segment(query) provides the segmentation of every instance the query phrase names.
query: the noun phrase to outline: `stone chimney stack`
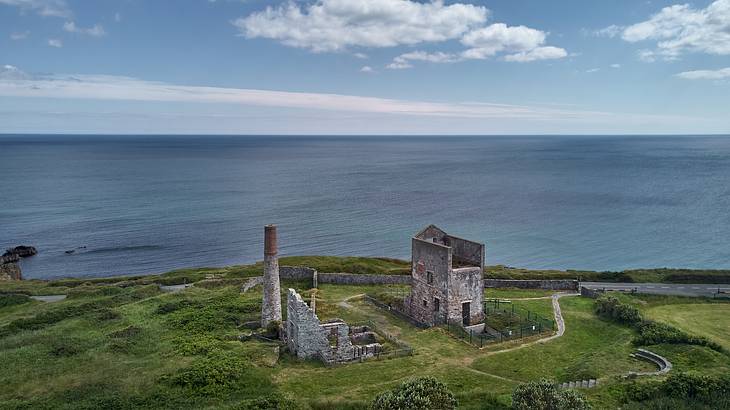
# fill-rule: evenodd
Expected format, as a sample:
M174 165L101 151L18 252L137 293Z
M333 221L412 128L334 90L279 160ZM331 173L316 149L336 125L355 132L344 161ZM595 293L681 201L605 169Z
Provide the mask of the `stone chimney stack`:
M276 321L281 322L282 318L279 273L277 241L277 229L275 225L266 225L264 231L265 235L264 242L264 259L263 292L262 315L261 323L262 327L267 327L271 322Z

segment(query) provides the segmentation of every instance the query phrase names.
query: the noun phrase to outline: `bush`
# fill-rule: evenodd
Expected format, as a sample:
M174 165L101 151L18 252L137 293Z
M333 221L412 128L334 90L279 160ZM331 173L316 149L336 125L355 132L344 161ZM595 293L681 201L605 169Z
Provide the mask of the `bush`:
M278 394L274 394L250 400L247 400L234 407L235 410L303 410L307 408L293 400Z
M221 346L221 342L213 337L202 335L196 335L194 336L179 338L175 340L176 351L180 354L188 356L197 355L205 355Z
M374 400L371 405L371 409L376 410L406 410L425 409L440 410L455 409L458 403L454 396L443 383L432 377L423 377L410 380L403 383L395 389L379 394Z
M662 382L639 383L635 382L627 387L626 398L629 401L642 404L641 408L647 407L652 408L709 408L727 408L719 404L730 404L730 375L724 375L716 377L685 373L674 373ZM670 407L661 407L660 403L675 403Z
M109 321L118 319L122 316L119 313L113 310L106 308L101 308L96 316L97 321Z
M82 341L72 338L57 338L52 341L51 345L51 349L49 352L50 355L57 357L69 357L77 355L85 350Z
M0 297L0 308L18 305L28 303L32 300L29 296L22 294L2 294Z
M599 316L621 323L633 325L641 322L642 318L638 309L630 305L620 302L615 296L603 296L596 300L596 312Z
M724 351L722 346L703 337L690 335L672 326L662 323L651 321L644 321L638 325L639 336L633 340L636 345L649 345L665 343L670 344L685 344L706 346L719 352Z
M587 410L591 408L583 395L573 390L561 390L553 383L545 379L541 379L543 380L526 383L517 387L513 393L512 398L512 408L520 410Z
M232 389L243 375L246 370L246 363L240 358L226 352L216 350L204 358L197 360L190 366L184 369L175 375L164 377L163 380L168 380L171 384L190 389L197 394L206 395L217 395Z

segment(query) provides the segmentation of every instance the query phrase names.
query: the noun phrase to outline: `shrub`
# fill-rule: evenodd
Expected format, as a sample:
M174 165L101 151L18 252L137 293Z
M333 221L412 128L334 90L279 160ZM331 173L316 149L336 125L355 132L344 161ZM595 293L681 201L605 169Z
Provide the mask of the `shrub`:
M198 394L205 395L217 395L231 389L239 380L243 375L246 370L246 363L240 358L232 355L226 352L216 350L207 356L197 360L190 366L182 370L177 374L163 378L172 384L189 389Z
M371 404L371 409L376 410L402 410L429 409L438 410L455 409L458 403L452 392L442 383L433 377L420 377L405 382L391 391L384 392L378 395Z
M103 308L101 309L100 309L96 316L96 319L100 321L109 321L118 319L122 316L119 313L113 310L107 308Z
M627 304L623 303L613 296L603 296L596 300L596 312L599 316L621 323L634 325L642 321L642 318L637 308Z
M513 393L512 398L512 408L520 410L587 410L591 408L583 395L573 390L561 390L553 382L543 379L539 381L535 381L523 384L517 387Z
M636 345L649 345L665 343L670 344L685 344L706 346L719 352L724 351L722 346L703 337L690 335L672 326L662 323L651 321L643 321L638 325L639 336L633 340Z
M724 375L717 377L685 373L674 373L662 382L639 383L635 382L627 387L626 394L626 399L635 403L641 403L640 408L709 408L728 408L722 406L730 404L730 375ZM661 407L660 403L673 403L672 407Z
M85 350L82 345L82 341L72 338L57 338L52 341L51 345L51 349L49 352L50 355L57 357L69 357L77 355Z
M188 356L193 355L203 355L207 354L220 346L221 342L213 337L202 335L194 335L196 336L184 337L176 339L176 351L180 354Z
M29 303L32 299L28 296L23 294L2 294L0 297L0 308Z
M261 397L254 399L245 401L234 407L235 410L304 410L306 407L293 400L278 394L272 394L272 395Z

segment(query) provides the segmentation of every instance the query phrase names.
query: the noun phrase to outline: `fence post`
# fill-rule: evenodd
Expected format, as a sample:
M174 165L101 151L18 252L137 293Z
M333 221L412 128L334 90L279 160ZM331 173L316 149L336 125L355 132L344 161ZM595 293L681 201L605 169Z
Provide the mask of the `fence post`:
M470 344L472 344L473 330L470 329Z

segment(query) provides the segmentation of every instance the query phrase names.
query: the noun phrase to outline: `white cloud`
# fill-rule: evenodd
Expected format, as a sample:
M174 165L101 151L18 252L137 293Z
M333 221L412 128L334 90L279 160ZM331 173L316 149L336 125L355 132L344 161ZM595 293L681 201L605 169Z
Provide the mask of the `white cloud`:
M33 76L31 76L14 66L10 65L4 65L0 67L0 81L12 81L31 80Z
M623 66L621 64L615 63L613 64L611 64L610 67L615 69L619 69Z
M0 0L0 5L16 6L21 9L22 12L32 11L42 16L57 17L70 17L72 14L65 0Z
M558 59L566 57L568 55L566 50L556 47L548 46L546 47L539 47L531 50L505 56L503 60L511 62L529 62L543 60Z
M730 79L730 67L716 70L702 70L688 71L676 74L676 76L683 79L694 80L715 80Z
M401 45L413 45L426 42L440 42L458 38L472 28L482 24L486 21L488 11L484 7L458 3L446 5L441 0L425 3L407 0L320 0L301 7L293 1L277 7L268 6L265 10L237 19L233 23L244 37L275 39L289 46L309 49L316 52L342 51L350 47L391 47Z
M600 71L600 68L594 68L586 70L586 73L592 73Z
M118 12L117 11L114 15L114 21L117 22L121 22L122 18L121 14Z
M643 49L645 50L640 50L636 53L640 61L651 63L656 61L656 54L654 51Z
M402 54L397 57L386 67L392 69L403 69L412 67L411 61L424 61L436 63L451 63L474 59L486 59L501 53L506 53L502 60L510 62L528 62L542 60L563 58L568 55L564 49L550 46L542 46L545 42L547 36L545 32L523 26L508 26L502 23L497 23L489 26L473 30L465 34L460 42L469 48L457 54L440 52L430 53L419 51Z
M15 41L27 39L30 33L29 31L26 31L22 32L17 32L11 33L10 38Z
M62 40L58 39L49 39L48 41L48 45L54 47L59 48L63 47L63 43Z
M106 33L102 25L96 24L92 27L88 28L84 28L76 26L75 22L70 21L63 24L63 29L68 32L89 35L95 37L100 37L106 35Z
M410 61L421 61L437 63L448 63L461 61L461 57L450 53L437 52L433 53L429 53L422 51L413 51L415 52L404 53L394 58L393 62L387 65L386 68L393 69L403 69L412 67Z
M644 53L643 61L654 61L657 56L670 60L679 58L683 53L692 52L720 55L730 55L730 0L717 0L703 9L694 9L689 4L677 5L666 7L645 21L626 27L622 33L623 40L634 43L644 41L656 41L656 50L650 50L653 54Z
M613 25L597 30L593 31L592 34L597 37L605 37L612 38L616 37L621 34L624 29L624 26Z
M360 71L366 73L373 73L374 71L375 70L371 67L366 65L361 68Z
M490 57L502 51L521 52L533 50L545 42L546 34L542 31L522 26L514 26L510 27L502 23L497 23L486 27L474 30L468 33L461 39L461 43L470 48L467 52L469 58L485 58Z
M357 53L353 53L353 56L360 59L367 59L368 57L368 55L360 52L355 52Z

